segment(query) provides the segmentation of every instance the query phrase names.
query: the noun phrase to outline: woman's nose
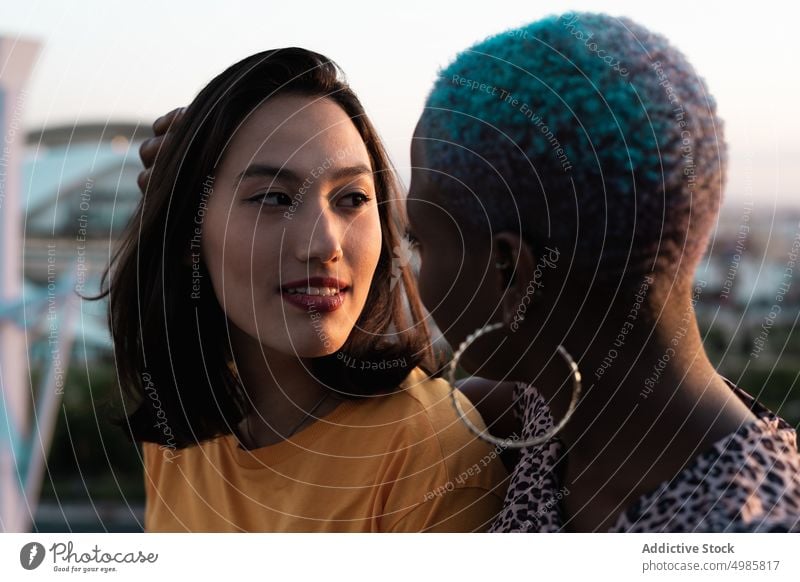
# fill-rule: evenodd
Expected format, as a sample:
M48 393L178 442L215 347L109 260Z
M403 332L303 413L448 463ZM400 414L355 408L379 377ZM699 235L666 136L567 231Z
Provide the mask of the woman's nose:
M293 226L302 230L303 234L298 236L297 251L297 258L304 263L315 260L325 263L338 261L343 255L340 232L335 218L329 211L323 210L303 218L302 222L298 221Z

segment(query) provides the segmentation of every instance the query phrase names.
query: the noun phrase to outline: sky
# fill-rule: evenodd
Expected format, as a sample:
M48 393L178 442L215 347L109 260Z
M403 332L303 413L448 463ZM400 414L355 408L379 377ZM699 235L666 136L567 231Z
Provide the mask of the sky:
M0 36L36 39L43 45L29 83L29 96L23 118L28 128L101 121L137 121L149 124L157 115L189 102L210 79L231 64L252 53L283 46L300 46L321 52L340 63L384 139L401 176L408 176L410 137L435 74L461 50L490 35L549 15L571 11L591 11L629 17L666 36L689 57L716 97L731 151L727 203L738 204L751 200L762 206L800 205L800 120L793 105L800 94L796 60L798 45L795 30L800 9L785 2L640 1L459 1L409 0L387 3L344 0L330 1L153 1L76 0L72 1L2 0L0 7ZM6 56L0 54L0 77Z

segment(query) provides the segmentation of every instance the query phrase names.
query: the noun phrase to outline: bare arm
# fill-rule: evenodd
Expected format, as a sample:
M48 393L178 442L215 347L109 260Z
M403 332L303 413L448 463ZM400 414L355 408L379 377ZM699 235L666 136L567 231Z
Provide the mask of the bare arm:
M521 433L521 423L514 415L513 411L515 404L513 398L514 382L501 382L473 376L456 382L455 386L464 394L477 409L483 419L491 434L499 438L508 438ZM514 449L508 449L500 455L508 472L512 471L518 459L518 451Z

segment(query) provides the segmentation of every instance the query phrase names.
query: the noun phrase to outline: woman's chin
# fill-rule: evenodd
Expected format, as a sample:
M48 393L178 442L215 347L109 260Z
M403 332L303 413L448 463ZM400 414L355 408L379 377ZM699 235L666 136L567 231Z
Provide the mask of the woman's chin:
M309 358L318 358L331 355L337 352L344 345L344 341L337 338L336 340L330 337L315 337L308 337L296 338L292 341L287 342L286 351L291 353L293 356L306 359Z

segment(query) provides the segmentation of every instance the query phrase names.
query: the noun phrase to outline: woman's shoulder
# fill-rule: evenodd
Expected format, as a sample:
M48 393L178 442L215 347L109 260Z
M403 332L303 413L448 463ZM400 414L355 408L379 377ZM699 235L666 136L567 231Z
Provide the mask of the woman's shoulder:
M445 479L441 486L452 485L456 490L464 487L490 491L495 490L507 476L500 457L500 451L474 434L460 418L453 403L453 397L458 399L467 417L475 426L484 431L486 427L479 413L459 390L454 391L446 379L430 376L423 370L417 367L408 377L393 396L396 401L396 413L404 414L403 433L419 458L414 462L428 465L434 463L439 465ZM498 489L496 495L501 499L504 493Z
M143 465L152 478L158 479L162 474L166 475L172 471L178 470L179 466L183 471L193 467L206 465L213 463L225 454L230 445L228 441L236 438L232 435L220 435L218 436L179 448L167 446L151 441L144 441L140 442Z
M663 483L653 491L642 496L623 513L615 526L614 531L652 531L655 523L660 523L663 531L730 531L747 532L776 531L800 531L800 455L797 448L796 431L790 424L767 408L747 392L725 379L734 394L748 406L756 417L694 458L688 466L672 479Z
M409 437L416 440L423 436L436 444L440 452L446 460L456 458L460 461L468 457L480 458L491 453L493 448L474 434L460 418L454 404L454 398L458 400L467 417L474 425L482 430L486 430L486 426L480 414L468 399L458 390L453 390L448 381L442 378L429 376L422 368L415 368L392 396L392 415L401 417L403 421L403 431L408 433Z
M429 424L434 427L441 427L459 419L454 405L451 385L444 378L431 376L419 367L411 371L409 375L400 385L392 397L391 405L395 412L406 415L405 420L420 425ZM459 390L455 390L455 396L465 409L473 409L472 405ZM478 418L477 422L483 427L482 419Z

